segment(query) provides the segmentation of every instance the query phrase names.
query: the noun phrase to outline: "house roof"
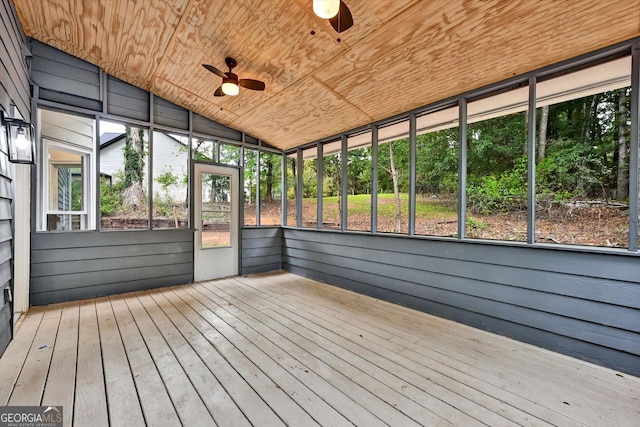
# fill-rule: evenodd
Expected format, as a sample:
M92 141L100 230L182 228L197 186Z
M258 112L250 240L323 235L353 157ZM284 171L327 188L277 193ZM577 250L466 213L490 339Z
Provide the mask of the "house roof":
M105 148L119 141L123 140L127 133L105 132L100 135L100 149ZM171 135L163 132L156 133L161 138L184 146L185 144L181 141L175 138Z
M579 0L562 2L549 0L470 1L466 0L427 1L413 0L344 0L353 14L355 25L338 36L328 22L313 15L311 0L175 0L144 2L125 0L95 0L88 2L65 0L13 0L26 34L103 68L108 73L213 120L255 136L273 146L286 149L345 131L640 35L640 0ZM239 62L235 71L240 77L264 80L268 88L263 92L244 90L236 97L213 97L213 93L222 80L202 67L203 62L224 69L224 57L232 56Z
M124 133L104 132L106 133L101 134L100 137L100 147L101 149L106 147L114 143L123 138L126 134Z

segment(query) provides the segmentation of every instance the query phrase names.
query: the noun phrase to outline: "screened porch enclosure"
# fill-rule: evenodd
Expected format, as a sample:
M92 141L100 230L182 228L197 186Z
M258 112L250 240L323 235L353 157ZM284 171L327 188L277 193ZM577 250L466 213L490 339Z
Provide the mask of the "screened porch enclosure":
M503 1L344 0L357 20L353 28L340 34L313 13L312 0L209 1L203 0L130 1L0 0L0 110L21 116L35 127L37 164L18 168L8 162L8 141L0 140L0 389L0 406L58 405L64 408L64 425L238 425L637 426L640 418L640 29L637 18L640 2L577 0L573 2ZM203 65L219 66L233 53L240 77L265 81L266 90L242 91L238 97L214 95L221 76ZM208 263L217 273L221 280L197 280L200 248L209 251Z
M78 211L52 211L84 214L79 230L47 232L45 195L57 194L47 183L56 158L49 156L37 166L39 186L32 187L37 225L31 236L30 298L33 306L187 283L194 278L194 221L188 195L193 194L192 169L194 162L240 166L243 203L239 249L239 272L250 274L282 269L480 328L637 376L638 372L638 297L637 207L634 186L638 182L633 107L639 56L633 40L450 99L284 152L244 133L225 126L105 74L98 67L32 39L34 79L41 85L37 100L43 149L60 149L75 156L76 183ZM124 208L125 177L136 168L125 163L127 145L139 145L139 201ZM95 77L94 86L76 88L72 95L50 90L55 87L73 87L68 71ZM545 154L538 143L547 107ZM86 103L91 95L104 104L97 109Z

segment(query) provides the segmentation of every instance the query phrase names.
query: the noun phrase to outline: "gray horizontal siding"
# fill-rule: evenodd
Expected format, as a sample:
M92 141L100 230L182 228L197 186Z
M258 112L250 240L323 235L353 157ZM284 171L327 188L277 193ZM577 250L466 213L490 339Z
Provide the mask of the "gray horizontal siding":
M154 96L154 123L165 126L181 129L188 130L189 126L189 111L158 96Z
M398 237L284 229L283 266L286 270L433 314L636 375L640 374L640 258L634 255L580 252L542 248Z
M36 40L31 40L31 49L33 56L31 64L31 79L40 87L39 98L84 108L101 109L101 97L100 72L98 67L80 59L49 46Z
M31 284L30 289L32 306L78 299L102 296L111 294L186 283L193 281L193 232L189 230L163 230L155 231L41 233L32 234L31 245Z
M107 76L107 112L114 115L144 121L150 121L150 97L148 92L144 90L129 84L112 76Z
M246 228L242 229L242 233L241 274L253 274L279 270L282 268L282 229L278 227L262 227L258 228Z
M31 106L29 80L29 72L22 49L26 46L26 39L22 31L13 3L7 0L3 0L0 4L0 109L9 114L13 104L26 121L31 121ZM14 167L8 161L7 153L0 151L0 355L2 355L13 335L13 306L10 302L5 300L5 289L13 290L13 242L14 236L13 223L13 210L12 206L14 193L13 177Z
M192 117L193 122L192 127L194 132L205 134L236 141L241 141L242 133L206 118L197 114L193 114Z
M26 42L13 8L12 2L4 1L0 5L0 103L8 113L10 104L15 105L23 117L30 121L30 105L28 69L22 53L22 47Z

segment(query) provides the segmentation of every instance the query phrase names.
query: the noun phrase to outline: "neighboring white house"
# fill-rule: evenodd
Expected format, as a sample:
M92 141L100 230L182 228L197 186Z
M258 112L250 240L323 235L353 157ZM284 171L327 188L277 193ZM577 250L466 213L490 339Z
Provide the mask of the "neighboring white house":
M187 187L186 182L188 159L188 149L186 145L167 134L155 132L153 136L153 189L154 197L164 197L168 195L176 201L185 201L187 196ZM100 138L100 173L102 178L115 182L119 175L124 175L124 156L123 151L126 135L122 133L103 133ZM165 192L161 184L156 180L165 173L169 172L178 178L177 184L169 186ZM145 174L143 185L148 189L148 174ZM145 167L148 168L148 158Z

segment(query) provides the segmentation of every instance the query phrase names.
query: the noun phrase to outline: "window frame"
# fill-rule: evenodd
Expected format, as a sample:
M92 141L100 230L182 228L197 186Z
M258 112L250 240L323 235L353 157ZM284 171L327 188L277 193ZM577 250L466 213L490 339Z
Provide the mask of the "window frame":
M39 231L50 232L61 232L84 231L95 230L96 219L95 218L95 202L96 198L95 189L96 185L95 180L95 156L91 150L69 142L55 140L47 137L42 137L43 157L43 161L39 169L41 178L39 182L40 198L41 202ZM51 168L53 164L66 165L76 164L67 162L52 163L50 160L50 151L53 150L80 156L84 160L79 164L82 171L82 179L83 191L82 198L83 208L80 212L72 210L68 211L54 210L50 209L50 180ZM48 230L48 215L80 215L81 219L81 228L78 230Z

